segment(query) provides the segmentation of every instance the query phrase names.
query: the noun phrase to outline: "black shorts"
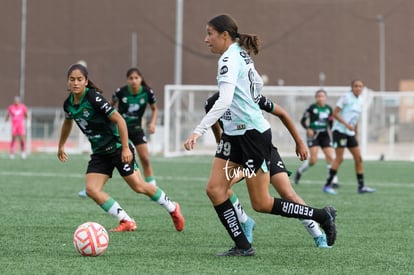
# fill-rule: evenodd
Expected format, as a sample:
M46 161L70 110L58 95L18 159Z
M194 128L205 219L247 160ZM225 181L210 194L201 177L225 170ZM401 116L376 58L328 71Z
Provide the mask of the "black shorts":
M288 173L288 172L284 163L280 156L276 147L273 147L271 151L270 173L270 176L272 176L278 173L284 172Z
M146 144L147 142L147 140L143 129L136 129L132 130L128 129L128 136L130 141L136 146L142 144Z
M359 146L355 136L346 135L346 134L337 131L333 131L333 140L334 148L346 148L344 147L351 148Z
M99 155L101 154L92 155L87 168L86 174L91 173L96 173L108 175L111 179L113 172L114 168L116 167L120 175L123 177L133 174L134 170L138 169L138 166L135 160L134 148L130 143L129 147L133 154L133 159L130 165L122 162L121 157L122 152L122 148L117 149L117 151L111 154Z
M328 131L324 131L320 132L315 131L315 135L312 138L308 137L307 138L307 143L308 147L320 146L322 148L328 147L332 147L332 142L330 137Z
M219 144L216 151L215 157L234 162L243 166L251 171L257 172L261 168L266 173L269 169L271 156L272 144L271 142L272 138L270 129L269 129L262 133L261 133L256 130L247 130L244 135L238 136L230 136L223 133Z

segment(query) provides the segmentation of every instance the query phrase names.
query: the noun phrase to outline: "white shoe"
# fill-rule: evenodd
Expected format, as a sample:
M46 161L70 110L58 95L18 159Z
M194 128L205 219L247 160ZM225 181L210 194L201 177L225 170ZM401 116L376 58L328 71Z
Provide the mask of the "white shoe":
M15 159L15 155L14 154L10 154L10 159Z
M26 159L27 156L25 152L22 152L21 154L21 158L24 159Z

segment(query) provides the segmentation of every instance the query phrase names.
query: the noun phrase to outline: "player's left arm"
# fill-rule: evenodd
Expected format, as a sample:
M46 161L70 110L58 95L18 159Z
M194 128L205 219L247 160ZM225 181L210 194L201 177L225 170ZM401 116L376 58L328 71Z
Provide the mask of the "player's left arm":
M150 121L148 125L148 127L150 134L156 133L155 132L155 127L158 113L158 109L156 104L155 103L150 105L151 111L151 117Z

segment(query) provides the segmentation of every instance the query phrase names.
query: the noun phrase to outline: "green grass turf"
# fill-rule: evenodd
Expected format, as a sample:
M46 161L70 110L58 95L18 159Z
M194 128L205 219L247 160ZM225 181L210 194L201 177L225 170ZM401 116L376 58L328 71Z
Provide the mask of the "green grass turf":
M352 160L346 160L340 170L339 177L342 185L337 196L326 195L320 191L326 175L326 165L321 160L303 175L301 183L294 187L309 205L316 207L334 205L338 211L337 221L338 237L333 249L318 249L299 221L255 212L251 208L244 182L239 183L234 189L248 214L256 220L254 243L257 253L256 257L221 258L214 255L230 248L232 243L205 194L205 185L209 175L212 157L187 157L166 159L156 156L152 160L158 183L172 200L179 201L186 220L186 229L182 232L176 232L168 214L164 209L144 196L133 193L116 172L105 188L138 223L137 231L125 233L110 233L110 243L106 253L96 258L83 257L77 254L72 243L72 236L77 226L86 221L96 221L108 229L117 225L117 221L108 215L89 199L78 198L77 193L84 187L84 173L88 159L87 155L72 155L70 160L65 164L60 163L54 155L42 154L32 155L26 160L10 160L4 153L0 158L0 274L332 274L413 274L414 235L413 230L414 220L412 202L414 187L412 179L413 162L364 161L366 184L379 190L374 194L356 194L356 182ZM285 159L286 163L292 172L301 164L295 159Z

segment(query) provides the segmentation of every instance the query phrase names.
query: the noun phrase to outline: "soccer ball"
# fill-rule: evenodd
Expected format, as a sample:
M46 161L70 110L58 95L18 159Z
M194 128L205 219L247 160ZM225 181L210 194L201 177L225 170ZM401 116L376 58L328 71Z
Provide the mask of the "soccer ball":
M105 228L101 225L95 222L87 222L80 225L76 230L73 236L73 241L75 248L80 255L85 256L98 256L105 252L108 246L109 242L109 236Z

